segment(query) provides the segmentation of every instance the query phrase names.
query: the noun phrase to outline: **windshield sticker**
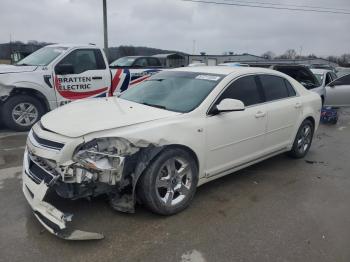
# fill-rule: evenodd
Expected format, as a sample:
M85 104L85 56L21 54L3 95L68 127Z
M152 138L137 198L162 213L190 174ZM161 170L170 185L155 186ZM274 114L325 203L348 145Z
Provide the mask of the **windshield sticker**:
M57 53L61 53L65 51L65 49L61 49L55 48L57 49L52 50Z
M204 80L213 81L217 81L221 78L219 76L207 75L198 75L195 79Z

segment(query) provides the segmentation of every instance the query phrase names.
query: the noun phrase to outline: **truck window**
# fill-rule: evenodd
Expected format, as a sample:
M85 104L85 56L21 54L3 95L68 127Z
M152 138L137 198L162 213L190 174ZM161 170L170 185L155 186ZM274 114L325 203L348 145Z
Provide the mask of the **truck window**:
M74 50L59 62L59 65L65 64L65 65L69 64L73 66L74 70L74 74L79 74L89 70L102 70L106 69L106 66L104 62L103 57L100 50L94 49L80 49L78 50Z
M160 61L156 58L148 58L148 65L152 67L159 67L161 66Z
M139 67L147 67L148 65L146 58L140 58L136 60L134 64L134 66Z

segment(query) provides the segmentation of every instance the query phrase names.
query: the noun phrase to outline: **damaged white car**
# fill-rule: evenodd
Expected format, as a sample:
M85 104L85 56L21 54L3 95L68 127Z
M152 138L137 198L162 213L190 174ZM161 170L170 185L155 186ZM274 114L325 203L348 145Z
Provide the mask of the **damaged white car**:
M319 124L321 104L320 96L307 90L295 80L280 72L258 68L202 67L176 69L162 72L126 91L118 97L103 98L77 101L57 109L47 114L30 131L24 158L23 181L23 192L38 219L51 233L66 239L99 239L104 235L76 230L68 228L72 215L60 211L48 202L46 196L51 191L66 199L88 198L104 194L108 195L112 207L120 211L134 213L137 200L155 213L169 215L179 212L188 206L194 196L197 186L281 153L288 152L291 156L299 158L305 156L310 148L314 132Z

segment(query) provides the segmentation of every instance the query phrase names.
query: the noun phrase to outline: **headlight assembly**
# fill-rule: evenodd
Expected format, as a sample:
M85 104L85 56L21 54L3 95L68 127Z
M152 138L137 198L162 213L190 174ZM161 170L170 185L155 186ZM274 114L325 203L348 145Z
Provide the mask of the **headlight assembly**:
M135 153L139 150L125 139L119 138L99 138L91 141L85 144L78 148L73 158L73 160L79 163L86 168L95 170L100 171L119 171L123 168L124 164L125 156L130 155Z

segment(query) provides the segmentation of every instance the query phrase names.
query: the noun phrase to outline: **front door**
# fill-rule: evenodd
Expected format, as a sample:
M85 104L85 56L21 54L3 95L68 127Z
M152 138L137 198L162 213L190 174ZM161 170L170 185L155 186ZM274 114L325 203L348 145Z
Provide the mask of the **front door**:
M106 95L111 82L111 77L110 72L99 49L76 49L71 52L60 61L55 67L54 80L55 78L55 89L58 106L61 106L74 100L86 98L107 96Z
M212 176L229 170L234 167L248 162L260 157L264 141L267 121L266 106L262 104L263 100L255 76L245 76L235 81L224 91L215 104L219 104L221 100L228 98L241 100L246 106L245 111L229 112L221 113L217 115L208 115L206 121L206 143L207 151L206 162L207 176Z
M350 75L346 75L330 83L326 88L326 94L325 105L332 106L350 106Z

